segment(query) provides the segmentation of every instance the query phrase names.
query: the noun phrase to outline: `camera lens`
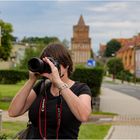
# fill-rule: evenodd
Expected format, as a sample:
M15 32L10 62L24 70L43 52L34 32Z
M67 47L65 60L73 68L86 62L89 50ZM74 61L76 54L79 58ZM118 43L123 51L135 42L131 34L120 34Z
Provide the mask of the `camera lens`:
M51 69L49 65L49 64L46 63L42 60L36 57L34 57L28 61L28 69L33 72L39 72L40 74L45 72L50 73L51 73ZM60 65L59 65L58 61L57 61L50 57L47 58L58 68L58 71L60 69Z
M31 59L28 61L28 69L33 72L37 72L42 73L43 71L44 64L42 60L38 58L35 57Z

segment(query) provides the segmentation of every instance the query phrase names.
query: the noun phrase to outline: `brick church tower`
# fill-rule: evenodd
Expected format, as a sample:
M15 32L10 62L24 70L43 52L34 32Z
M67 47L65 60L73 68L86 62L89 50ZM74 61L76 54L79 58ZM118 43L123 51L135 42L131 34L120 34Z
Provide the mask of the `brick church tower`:
M91 57L91 38L89 38L89 26L85 25L85 23L82 15L81 15L77 25L74 25L73 28L73 37L71 39L71 51L72 57L74 64L86 64L87 60Z

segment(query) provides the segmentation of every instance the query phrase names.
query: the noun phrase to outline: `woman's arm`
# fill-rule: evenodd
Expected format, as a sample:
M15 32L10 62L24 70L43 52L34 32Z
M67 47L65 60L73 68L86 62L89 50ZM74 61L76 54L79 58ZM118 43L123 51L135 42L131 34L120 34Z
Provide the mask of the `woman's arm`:
M37 77L36 79L36 76L32 76L35 74L31 73L33 74L30 73L29 75L29 79L19 91L13 99L10 105L8 110L9 116L14 117L20 116L21 115L25 112L27 111L27 110L33 102L35 100L36 96L36 95L32 89L33 86L36 81Z
M74 94L69 88L65 88L61 90L61 94L67 103L70 109L75 116L79 121L83 122L87 121L91 112L91 98L88 94L84 94L84 93L79 96L79 97Z
M87 120L91 112L91 97L85 93L86 94L82 93L83 94L78 97L79 96L77 96L67 87L68 88L65 88L61 89L61 93L63 97L67 103L70 109L77 119L83 122ZM52 83L57 86L59 90L60 88L65 87L65 84L61 79L59 75L58 70L50 60L45 57L43 60L50 65L52 72L53 73L47 74L49 73L44 73L43 76L45 76L50 79Z

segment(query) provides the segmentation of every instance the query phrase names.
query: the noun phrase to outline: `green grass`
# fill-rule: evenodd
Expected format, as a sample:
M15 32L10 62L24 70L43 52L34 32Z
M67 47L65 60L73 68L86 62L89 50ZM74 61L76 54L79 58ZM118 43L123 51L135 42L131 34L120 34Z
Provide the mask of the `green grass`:
M17 92L23 85L23 83L19 83L17 84L13 84L15 85L9 84L0 84L0 98L7 97L13 97Z
M3 128L1 132L0 133L0 137L1 137L4 136L2 137L6 136L6 138L11 139L15 136L17 132L25 128L26 128L26 122L3 122L2 126Z
M0 84L0 99L7 98L12 99L18 91L23 85L25 82L26 81L22 81L22 82L15 84ZM7 110L9 106L10 102L5 102L7 101L3 102L5 101L0 101L0 109L5 110Z
M116 113L104 112L99 111L97 112L92 112L92 115L108 115L113 116L118 115Z
M5 110L7 110L9 108L10 102L1 102L0 100L0 109Z
M107 134L111 126L112 125L103 125L89 124L82 124L80 128L79 137L79 139L95 139L93 140L98 139L104 139L104 138Z
M78 139L103 139L106 135L110 127L110 125L104 125L88 124L82 124L80 128L79 137ZM26 122L3 122L3 128L1 132L0 133L0 139L3 135L4 138L4 136L9 139L13 138L13 135L14 137L16 133L25 128L26 128Z

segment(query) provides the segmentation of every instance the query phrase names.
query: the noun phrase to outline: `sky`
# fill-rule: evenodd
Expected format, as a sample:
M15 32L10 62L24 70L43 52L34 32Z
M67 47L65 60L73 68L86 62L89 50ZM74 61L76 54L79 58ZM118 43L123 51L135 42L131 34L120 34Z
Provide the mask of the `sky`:
M61 40L66 39L70 41L73 35L73 25L77 24L81 14L83 17L86 25L89 25L90 28L89 37L91 37L92 43L92 48L95 53L97 53L99 49L99 44L105 44L113 38L130 38L136 35L140 32L140 1L136 0L130 1L132 0L99 0L87 1L89 0L83 1L78 0L76 1L64 1L60 0L50 1L36 1L38 0L32 1L10 1L4 0L6 1L0 1L0 19L4 20L4 21L12 24L14 30L13 35L21 39L25 36L28 37L33 37L56 36Z

